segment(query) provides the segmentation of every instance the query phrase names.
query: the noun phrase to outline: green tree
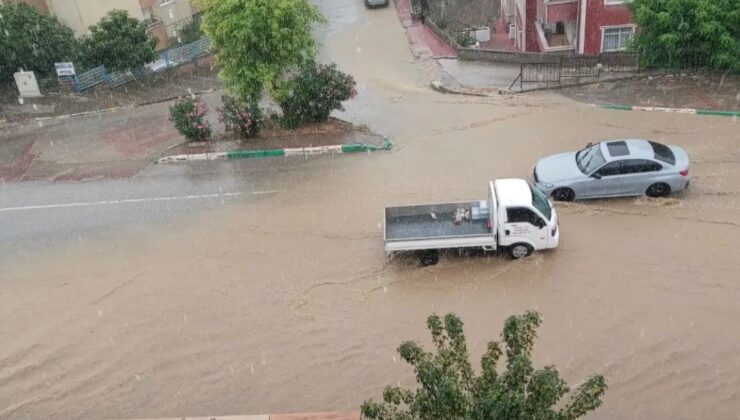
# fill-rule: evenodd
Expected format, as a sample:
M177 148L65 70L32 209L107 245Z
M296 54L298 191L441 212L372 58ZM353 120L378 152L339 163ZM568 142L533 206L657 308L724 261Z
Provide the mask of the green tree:
M451 312L442 319L436 315L429 316L427 322L437 354L424 351L418 344L409 341L402 343L398 350L402 358L414 367L420 388L415 391L387 386L383 393L383 403L368 401L363 404L362 413L365 418L381 420L433 420L437 419L482 420L494 419L511 420L573 420L602 405L601 397L608 386L601 375L592 376L577 388L565 405L557 404L571 390L552 365L535 371L531 358L537 328L542 323L538 312L527 312L523 315L509 317L505 322L503 334L504 349L496 342L489 342L481 361L481 374L476 375L470 365L462 321ZM505 352L507 369L501 373L497 369L498 361Z
M644 62L648 66L675 68L704 68L740 72L740 0L633 0L629 5L639 29L631 46L641 52Z
M284 75L314 57L316 49L315 42L311 35L312 25L324 20L318 9L306 0L197 0L203 14L202 30L211 38L214 47L218 64L221 68L220 75L227 89L245 100L259 99L265 90L273 94L279 86Z
M125 10L113 10L96 24L89 28L90 33L82 38L82 42L84 49L84 61L88 68L104 64L108 71L116 71L139 67L152 61L156 58L155 49L157 42L147 31L146 24L132 17Z
M42 15L35 9L25 4L16 5L0 5L0 81L13 81L13 74L20 69L34 71L37 77L46 77L55 75L54 63L62 61L74 61L77 44L72 30L58 22L57 18Z

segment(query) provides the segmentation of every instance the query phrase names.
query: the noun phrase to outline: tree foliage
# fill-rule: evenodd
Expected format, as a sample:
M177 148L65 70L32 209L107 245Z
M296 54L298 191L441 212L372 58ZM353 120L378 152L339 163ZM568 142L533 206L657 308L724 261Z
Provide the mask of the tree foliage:
M531 360L537 328L542 323L538 312L527 312L522 315L509 317L505 322L503 333L504 348L497 342L489 342L481 361L481 374L476 374L470 364L462 322L456 315L449 313L442 319L436 315L429 316L427 322L437 354L424 351L417 343L409 341L402 343L398 350L402 358L414 367L419 388L415 391L389 386L383 391L383 403L368 401L362 405L362 415L368 419L387 420L428 420L443 419L476 420L500 419L505 420L573 420L602 405L601 397L608 386L601 375L592 376L577 388L565 405L557 404L571 390L552 365L536 370ZM499 372L497 368L501 357L506 354L505 371Z
M157 42L147 31L146 24L132 17L125 10L112 10L96 24L89 28L90 33L82 38L82 42L84 49L84 61L88 67L103 65L110 71L119 71L139 67L153 61L156 57L155 50Z
M73 61L77 45L73 31L68 27L63 25L54 17L41 15L37 10L25 4L0 6L0 81L13 81L13 74L20 69L34 71L37 77L44 77L51 76L55 73L54 62Z
M676 68L704 68L740 72L740 0L633 0L629 5L639 29L632 46L641 52L645 64L649 66Z
M333 110L343 110L342 102L348 100L356 95L355 82L352 76L338 70L335 64L328 65L316 64L312 62L304 66L299 74L286 82L280 92L278 101L283 113L282 124L289 128L294 128L303 123L312 122L322 122L327 120Z
M312 24L324 21L323 17L315 6L311 5L307 0L197 0L203 13L202 29L211 39L216 52L217 62L221 69L220 75L227 89L244 99L260 97L265 90L272 92L280 83L284 75L314 57L316 46L311 34Z

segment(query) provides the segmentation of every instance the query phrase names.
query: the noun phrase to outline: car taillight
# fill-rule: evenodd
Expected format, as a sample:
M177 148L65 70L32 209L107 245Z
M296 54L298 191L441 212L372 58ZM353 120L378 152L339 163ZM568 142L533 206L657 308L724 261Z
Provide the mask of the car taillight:
M680 175L684 176L688 176L689 172L689 170L687 167L686 169L679 171Z

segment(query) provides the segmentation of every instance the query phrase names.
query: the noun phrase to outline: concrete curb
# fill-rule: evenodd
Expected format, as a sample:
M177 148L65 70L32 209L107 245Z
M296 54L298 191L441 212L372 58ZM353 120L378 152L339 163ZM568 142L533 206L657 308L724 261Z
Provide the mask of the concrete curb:
M459 89L455 89L445 86L442 82L438 81L433 81L430 85L432 89L438 92L448 94L454 94L471 96L484 97L489 97L494 96L489 94L477 92L472 92ZM497 93L501 94L500 89Z
M621 105L617 104L602 104L598 105L592 105L602 109L606 109L628 111L637 111L660 112L675 113L680 114L703 115L734 117L740 117L740 111L718 110L697 109L689 108L650 107L644 106Z
M251 158L261 158L287 156L307 156L336 153L339 154L391 150L393 146L391 142L388 138L384 138L384 142L382 146L369 145L365 144L351 144L295 148L252 150L241 150L226 152L220 152L174 155L161 157L155 163L165 163L199 161L240 159Z

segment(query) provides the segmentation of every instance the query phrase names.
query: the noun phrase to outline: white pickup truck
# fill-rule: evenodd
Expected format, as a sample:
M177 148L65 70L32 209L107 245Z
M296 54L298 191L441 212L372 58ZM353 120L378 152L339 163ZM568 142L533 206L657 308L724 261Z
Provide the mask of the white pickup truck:
M435 265L438 261L438 249L450 249L479 248L485 251L493 251L504 247L514 259L528 256L534 250L557 248L559 241L559 233L557 215L550 201L541 191L522 179L500 179L489 183L487 200L411 206L387 207L384 213L384 235L385 251L390 255L398 252L411 251L420 252L422 265Z

